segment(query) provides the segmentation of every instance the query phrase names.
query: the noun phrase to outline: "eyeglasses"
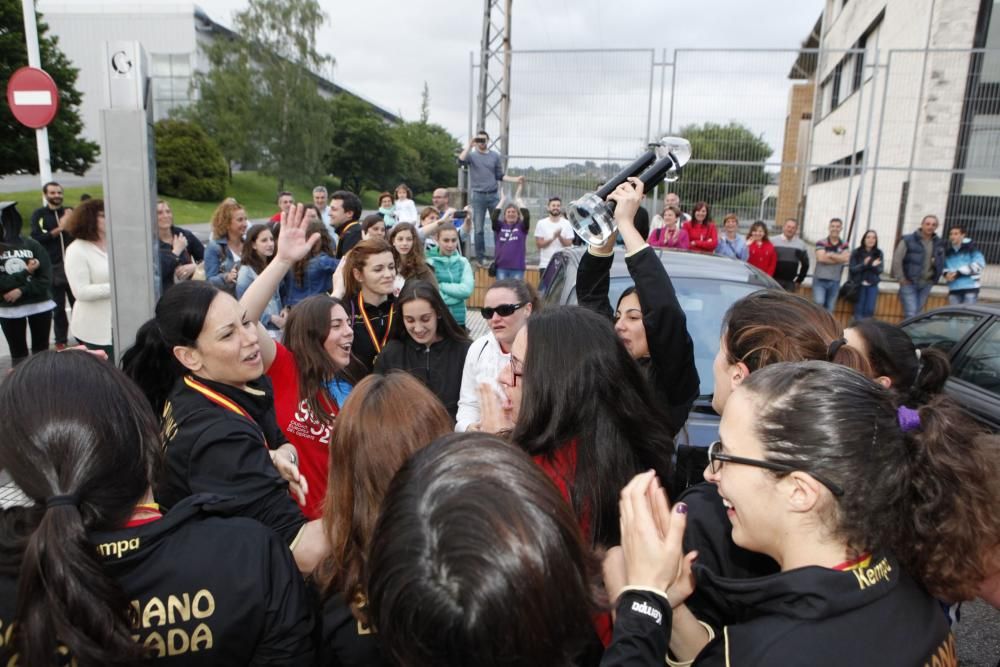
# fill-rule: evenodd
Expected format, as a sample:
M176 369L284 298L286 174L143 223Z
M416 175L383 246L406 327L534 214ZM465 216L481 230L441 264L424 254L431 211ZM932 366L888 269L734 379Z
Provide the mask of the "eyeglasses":
M517 387L517 378L523 376L523 362L520 360L515 358L512 353L510 357L510 368L512 379L512 387Z
M826 487L836 496L844 496L844 490L838 485L810 471L786 464L763 460L739 457L726 454L720 452L722 441L715 441L708 446L708 467L712 474L718 474L722 468L722 463L727 462L761 468L781 472L792 472L797 471L806 472Z
M508 317L521 308L525 306L528 302L522 302L515 304L502 304L495 307L484 307L481 309L481 313L484 319L491 320L495 312L496 313L503 317Z

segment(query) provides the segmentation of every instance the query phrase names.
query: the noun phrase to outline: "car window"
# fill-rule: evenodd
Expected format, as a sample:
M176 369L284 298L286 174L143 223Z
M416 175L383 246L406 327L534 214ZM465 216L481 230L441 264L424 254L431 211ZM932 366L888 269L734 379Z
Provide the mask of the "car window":
M760 290L760 286L752 284L692 278L672 279L680 304L686 315L688 332L693 341L696 365L700 380L700 395L705 396L713 394L713 363L719 348L722 319L729 307L737 300ZM616 305L622 292L633 284L631 278L621 277L611 279L609 295L612 306Z
M933 347L948 353L970 331L982 320L982 315L972 313L942 312L933 314L908 324L903 328L913 341L917 348Z
M558 305L561 301L562 294L566 278L567 268L567 256L562 253L557 253L550 261L539 283L539 291L542 297L544 305Z
M953 372L954 376L971 383L995 395L1000 396L1000 322L994 322L975 341Z

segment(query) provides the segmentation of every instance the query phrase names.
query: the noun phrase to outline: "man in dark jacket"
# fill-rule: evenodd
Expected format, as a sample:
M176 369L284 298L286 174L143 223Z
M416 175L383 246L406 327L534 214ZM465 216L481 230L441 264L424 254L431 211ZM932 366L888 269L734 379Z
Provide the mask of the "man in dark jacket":
M330 223L334 228L339 238L336 254L336 258L340 259L362 239L362 230L360 219L362 212L362 202L356 194L348 191L340 190L331 194L329 208Z
M42 187L46 205L35 210L30 219L31 237L43 246L48 254L52 269L51 292L56 306L54 313L55 344L57 350L66 348L69 328L69 321L66 314L66 303L68 299L71 309L75 300L66 277L63 262L63 254L66 248L74 239L65 231L69 212L73 209L63 206L63 187L55 182L49 182Z
M945 245L943 240L935 234L940 222L936 215L925 215L919 229L902 237L894 250L892 275L899 281L899 296L906 319L923 311L933 286L941 277L945 263Z

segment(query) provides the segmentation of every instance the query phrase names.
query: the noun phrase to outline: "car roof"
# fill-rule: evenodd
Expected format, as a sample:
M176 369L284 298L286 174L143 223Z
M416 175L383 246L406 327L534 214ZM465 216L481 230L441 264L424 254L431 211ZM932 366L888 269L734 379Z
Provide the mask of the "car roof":
M965 304L947 305L922 313L916 315L901 322L901 326L924 318L935 313L961 311L973 313L979 313L988 316L993 316L1000 317L1000 303L981 302L974 304Z
M683 278L712 279L730 282L752 283L765 287L775 288L780 286L771 277L758 269L744 262L725 257L681 250L654 248L654 252L659 256L672 279ZM615 250L614 262L610 274L612 278L630 278L625 259L625 249L619 245ZM588 251L586 247L575 247L566 251L573 259L574 264L578 265L583 254Z

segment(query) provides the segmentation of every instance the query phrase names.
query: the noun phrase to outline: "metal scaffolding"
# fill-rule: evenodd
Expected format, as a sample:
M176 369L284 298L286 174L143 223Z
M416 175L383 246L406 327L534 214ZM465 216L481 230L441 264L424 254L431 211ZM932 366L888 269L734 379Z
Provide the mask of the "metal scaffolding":
M484 0L484 10L480 60L477 126L474 130L485 129L491 135L491 147L496 149L505 159L509 153L510 68L511 64L511 12L512 0Z

